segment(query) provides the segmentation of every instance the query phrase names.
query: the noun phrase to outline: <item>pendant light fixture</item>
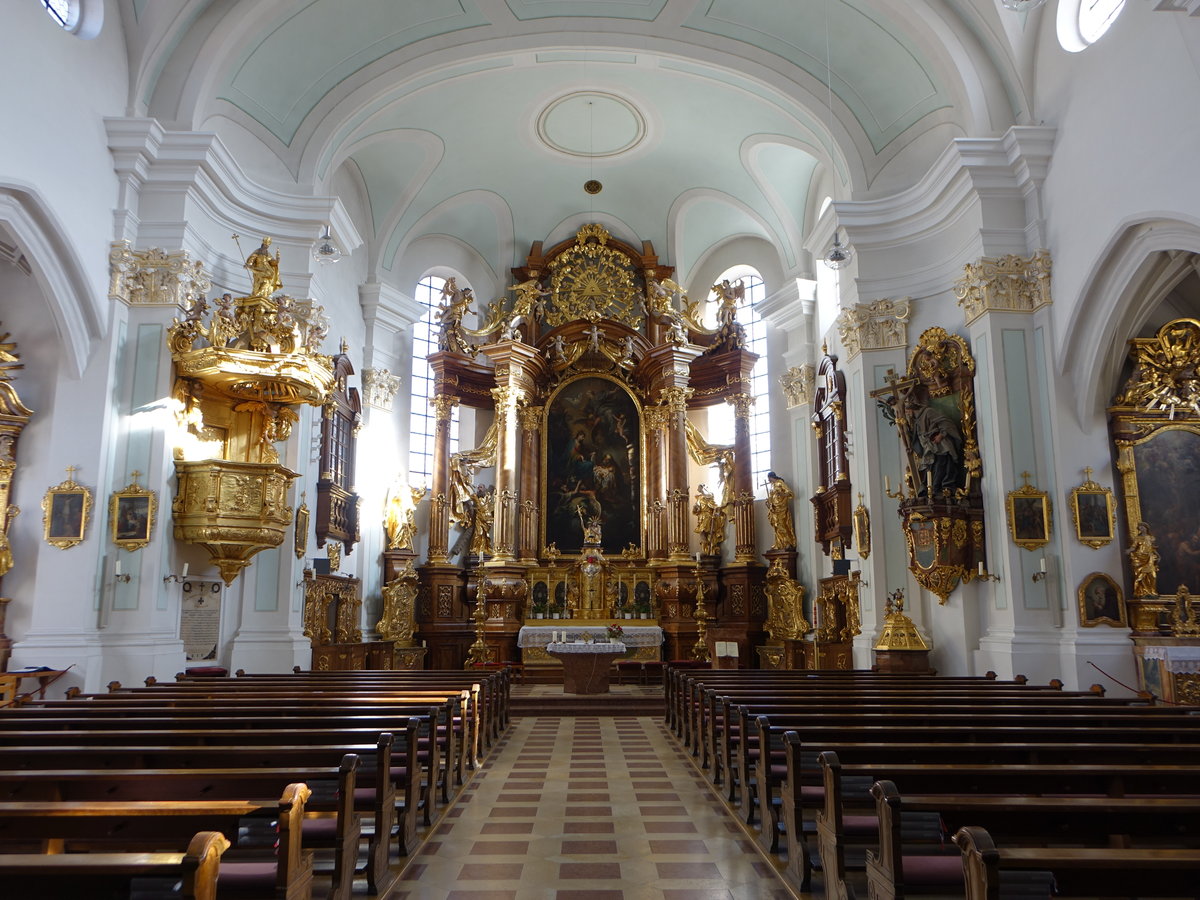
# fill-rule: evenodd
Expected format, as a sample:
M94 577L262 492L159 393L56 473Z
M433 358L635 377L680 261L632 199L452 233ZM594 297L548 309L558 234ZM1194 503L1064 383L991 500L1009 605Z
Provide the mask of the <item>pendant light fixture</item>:
M318 238L311 247L311 254L314 260L323 265L335 263L341 260L346 253L333 241L329 224L325 224Z
M824 8L825 14L826 83L827 87L828 129L830 144L830 165L831 175L834 174L834 154L833 150L834 140L832 94L832 76L829 25L831 0L825 0ZM846 267L852 259L853 251L848 245L843 245L835 228L832 246L823 258L825 265L832 269L837 270Z

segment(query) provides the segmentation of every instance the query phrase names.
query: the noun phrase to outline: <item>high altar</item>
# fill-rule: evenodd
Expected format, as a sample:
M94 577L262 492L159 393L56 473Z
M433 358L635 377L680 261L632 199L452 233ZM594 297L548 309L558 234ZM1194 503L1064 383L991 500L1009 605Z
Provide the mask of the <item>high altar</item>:
M767 607L763 564L756 554L749 443L750 373L757 356L747 350L736 314L741 286L722 284L715 328L704 327L699 303L689 301L646 241L638 248L616 240L600 225L587 225L573 238L548 249L535 242L523 266L514 269L513 297L475 311L471 292L447 281L439 314L439 351L428 358L435 377L436 432L429 514L428 560L420 566L416 621L432 667L449 668L479 662L554 663L541 648L518 649L521 627L612 623L662 627L664 646L632 648L637 659L706 657L710 640L737 641L742 659L750 660L763 640ZM490 413L492 424L477 447L451 454L449 425L455 405ZM733 445L709 444L688 417L689 411L729 402L736 413ZM719 466L720 498L701 490L693 501L688 464ZM386 553L389 582L407 560ZM477 484L476 475L494 467L493 484ZM729 521L734 526L731 553L722 552ZM476 311L481 324L469 329L463 319ZM691 551L692 534L699 534L700 554Z

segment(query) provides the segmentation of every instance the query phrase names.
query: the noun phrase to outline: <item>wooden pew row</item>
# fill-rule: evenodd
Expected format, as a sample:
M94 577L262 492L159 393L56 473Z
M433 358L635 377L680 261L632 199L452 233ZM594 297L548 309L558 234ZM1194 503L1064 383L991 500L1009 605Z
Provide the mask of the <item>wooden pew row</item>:
M108 770L260 769L290 771L329 767L348 752L360 757L355 806L356 812L365 813L370 806L371 823L367 867L368 881L383 890L388 880L389 841L394 827L401 854L415 847L417 831L414 807L407 805L398 813L400 802L390 771L394 755L392 734L383 734L375 744L330 747L297 745L258 746L245 742L229 746L94 746L82 742L75 746L40 748L35 752L23 747L0 747L0 771L19 777L21 773L77 769L85 759L90 768ZM416 725L400 735L400 744L415 745Z
M1200 766L1102 766L1024 765L1006 766L955 764L942 766L880 765L843 766L835 751L819 753L823 779L823 806L816 811L815 822L827 898L852 897L846 883L846 847L879 847L883 838L874 790L894 790L893 783L905 783L904 825L915 815L927 814L918 831L932 818L940 838L943 827L952 831L970 821L985 821L996 832L1007 835L1037 833L1045 843L1113 843L1120 834L1122 841L1200 840L1189 825L1200 816ZM795 831L803 844L794 848L789 834L789 874L798 881L805 876L801 864L809 849L800 828ZM941 869L951 873L947 883L957 887L957 869L944 861L942 853L925 853L939 858L922 864L925 871ZM885 770L891 778L874 781L870 790L863 790L863 782ZM894 846L878 853L879 858L891 860L897 851ZM788 808L787 822L800 824L802 816ZM903 831L894 837L897 846L906 839ZM901 821L897 815L892 822L899 829Z
M264 809L257 801L150 801L142 802L88 801L0 802L0 845L42 841L50 845L41 852L57 855L63 841L84 839L108 849L149 844L156 848L183 843L198 825L202 830L220 832L236 846L241 818ZM218 877L218 890L246 897L310 900L312 892L312 853L302 847L302 822L309 789L300 783L287 786L278 802L274 828L279 837L266 850L269 860L256 853L243 860L224 859Z
M405 673L380 673L349 672L345 673L310 673L269 676L246 676L234 679L200 678L168 684L148 681L146 687L121 687L109 693L136 694L159 691L162 696L208 696L263 695L281 693L298 693L316 697L341 695L351 693L380 697L401 696L416 698L425 695L430 697L458 695L462 697L461 721L455 720L456 727L462 729L463 744L472 751L465 758L472 767L495 742L507 726L507 701L501 701L503 682L474 679L412 679L395 677Z
M775 698L758 696L751 701L740 695L736 698L727 695L707 694L701 711L699 760L702 768L707 770L714 785L719 785L729 777L729 766L744 735L749 735L752 745L756 737L754 730L744 731L746 721L754 722L755 711L767 710L772 713L815 712L834 714L880 714L901 710L916 712L931 708L949 713L975 714L979 709L1018 710L1031 716L1076 716L1088 714L1120 716L1141 716L1147 708L1120 703L1100 705L1093 699L1047 694L1028 696L979 696L952 690L944 692L933 690L907 694L890 693L885 695L863 689L856 695L844 693L827 694L811 692L806 695L782 694ZM739 781L735 777L727 783L728 800L736 799ZM1180 713L1178 709L1163 710L1170 715Z
M180 900L216 900L222 853L229 847L229 842L220 832L198 832L188 844L185 852L57 854L0 854L0 884L4 885L7 897L36 897L40 900L77 900L83 896L93 900L128 899L133 884L145 879L180 880Z
M1180 850L1147 848L1089 848L997 847L985 828L968 825L957 832L953 840L962 853L962 865L966 900L1000 900L1005 884L1014 875L1040 869L1052 873L1056 897L1081 898L1146 896L1147 891L1156 898L1173 897L1195 899L1200 893L1200 852L1190 849Z
M359 757L347 753L338 768L320 767L155 770L151 769L96 769L0 771L0 805L16 802L174 801L227 801L281 794L289 783L302 780L312 792L305 806L305 817L301 823L304 849L333 851L330 900L347 900L351 896L362 830L362 815L355 812ZM376 894L391 884L385 839L382 860L369 860L366 872L370 889ZM378 813L373 789L364 791L370 799L361 807L372 818ZM383 832L390 831L390 805L384 807Z
M71 699L97 707L112 703L150 703L161 706L192 706L205 709L217 702L226 707L250 704L265 709L273 705L334 707L373 706L395 715L425 715L425 711L436 709L437 714L430 723L428 733L422 733L420 747L422 754L431 752L424 742L436 743L440 769L433 770L442 792L442 802L448 802L453 782L464 783L467 763L477 764L473 748L478 745L478 719L471 711L463 712L467 697L462 691L402 692L393 693L374 687L356 688L350 685L341 687L315 686L310 690L294 684L287 687L269 685L260 691L198 686L177 691L173 687L121 689L108 694L79 695ZM450 778L443 778L446 772L456 773ZM386 721L379 730L387 730Z
M430 825L440 789L442 802L448 802L452 779L446 772L458 771L452 731L437 726L449 713L446 708L424 704L387 704L388 715L371 724L342 723L336 711L354 701L350 698L320 707L322 721L315 727L300 732L291 728L291 718L278 719L271 716L272 707L297 707L296 719L303 717L305 710L314 705L303 698L275 695L261 698L245 698L246 702L236 704L208 698L177 699L163 704L166 711L160 714L170 721L173 709L189 704L201 710L211 710L218 701L229 716L237 715L241 720L240 727L253 729L272 742L282 738L292 743L309 741L338 742L343 731L354 744L373 739L382 731L398 731L397 724L402 721L405 728L413 718L419 723L415 755L401 757L394 765L398 770L411 764L418 787L414 798L401 795L423 810L424 823ZM102 723L122 718L93 720L89 708L79 710L81 725L99 741L124 743L137 737L118 738L111 736L120 726L107 727ZM105 708L148 713L158 707L127 698L104 701ZM204 741L206 735L215 735L216 728L170 728L182 740ZM26 732L46 735L45 742L56 742L49 728L35 732L27 727ZM0 745L6 741L3 724L0 720ZM239 728L227 727L222 729L226 737ZM185 720L197 724L208 721L203 715L197 720ZM394 718L393 713L404 713L401 718Z
M788 773L783 733L795 729L810 746L832 732L852 732L857 736L886 735L897 740L920 739L938 740L940 734L956 734L955 740L975 740L976 729L985 729L995 740L1058 741L1076 733L1095 733L1107 740L1126 740L1150 743L1200 742L1200 717L1181 714L1182 709L1133 709L1133 716L1117 711L1045 711L1041 707L1019 704L986 706L968 712L948 712L934 705L885 711L836 711L820 707L801 712L787 710L757 716L751 727L751 710L741 706L738 711L738 732L747 737L737 745L727 744L722 751L731 754L730 764L745 788L739 792L740 807L749 825L760 808L764 819L763 832L773 850L779 818L780 788Z

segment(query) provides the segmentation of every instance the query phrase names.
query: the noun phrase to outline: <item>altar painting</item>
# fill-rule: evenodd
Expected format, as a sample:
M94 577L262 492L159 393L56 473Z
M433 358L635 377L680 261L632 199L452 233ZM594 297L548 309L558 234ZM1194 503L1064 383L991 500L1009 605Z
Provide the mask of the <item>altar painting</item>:
M612 379L584 375L565 384L548 403L544 450L545 478L543 545L554 542L563 554L579 554L583 544L583 522L599 519L602 531L602 550L615 555L631 544L641 548L641 425L638 405L630 393Z
M1193 592L1200 592L1200 434L1188 427L1167 427L1133 446L1133 455L1136 467L1137 501L1141 520L1147 524L1161 554L1157 579L1159 595L1172 594L1181 583Z

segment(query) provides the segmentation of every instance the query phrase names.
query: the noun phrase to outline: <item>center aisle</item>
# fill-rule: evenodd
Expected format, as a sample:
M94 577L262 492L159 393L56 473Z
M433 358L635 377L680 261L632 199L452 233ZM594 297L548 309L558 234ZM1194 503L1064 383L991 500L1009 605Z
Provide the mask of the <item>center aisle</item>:
M793 896L673 742L660 719L645 717L526 717L515 719L507 735L413 861L390 896L426 900L738 900L784 900Z

